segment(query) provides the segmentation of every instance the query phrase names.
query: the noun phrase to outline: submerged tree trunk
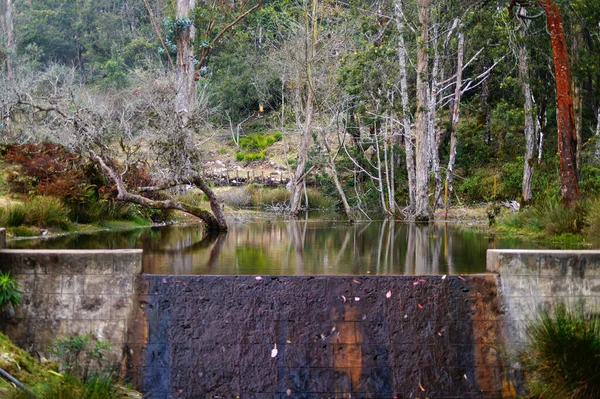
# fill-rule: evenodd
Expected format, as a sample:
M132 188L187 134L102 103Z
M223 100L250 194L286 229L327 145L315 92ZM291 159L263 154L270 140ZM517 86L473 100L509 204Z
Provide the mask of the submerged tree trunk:
M461 31L458 36L457 63L455 89L451 119L451 127L450 150L448 166L446 179L448 190L448 197L446 203L446 215L451 202L451 200L454 189L453 185L454 167L456 159L457 137L457 130L460 117L460 107L461 95L464 52L464 35Z
M417 55L417 81L416 85L417 95L416 134L416 198L415 221L428 221L430 216L428 196L429 184L430 158L430 150L428 130L428 77L428 62L429 20L429 0L417 0L420 28L420 35L418 40Z
M534 164L535 137L532 92L529 77L527 51L525 47L521 46L519 50L519 70L522 83L522 87L525 100L524 112L525 120L524 133L525 131L526 145L522 189L522 202L527 203L531 201L532 197L532 184Z
M545 11L547 19L547 23L550 34L552 47L556 85L557 109L558 147L560 162L561 190L562 202L568 206L573 204L579 197L579 192L576 159L577 138L570 78L570 70L567 45L563 25L562 14L553 0L540 0L541 5Z
M195 36L195 28L193 23L190 19L191 13L195 6L195 0L177 0L176 18L178 22L177 26L182 26L181 30L176 32L177 48L176 73L176 88L175 111L183 116L184 125L188 120L188 115L192 113L195 106L196 88L196 82L194 78L195 69L194 62L195 57L192 46Z
M395 7L396 21L399 34L398 40L399 58L399 72L401 100L402 118L402 129L404 134L405 152L405 156L407 168L409 191L409 200L408 213L412 215L416 208L416 178L414 148L414 135L412 131L409 110L408 90L406 60L408 54L403 35L404 29L404 17L402 0L395 0Z

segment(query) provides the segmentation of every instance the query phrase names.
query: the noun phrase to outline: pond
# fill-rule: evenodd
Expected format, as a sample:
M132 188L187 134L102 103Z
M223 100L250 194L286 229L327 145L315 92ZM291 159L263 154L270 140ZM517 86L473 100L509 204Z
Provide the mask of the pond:
M485 273L486 249L491 248L535 248L539 246L519 239L499 239L467 226L447 223L420 225L383 221L350 224L346 221L315 219L294 220L264 216L230 221L229 234L205 238L202 225L175 225L120 231L104 231L92 234L79 234L40 240L8 241L8 248L71 249L101 249L140 248L144 250L143 266L146 273L153 274L233 275L243 274L282 275L405 275Z

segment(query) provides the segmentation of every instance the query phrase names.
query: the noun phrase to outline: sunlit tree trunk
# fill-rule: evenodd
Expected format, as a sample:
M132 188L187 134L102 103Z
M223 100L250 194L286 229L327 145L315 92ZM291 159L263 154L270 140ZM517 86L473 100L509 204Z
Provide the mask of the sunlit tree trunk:
M557 106L558 149L560 161L561 195L563 204L572 205L579 197L579 190L577 174L576 156L577 138L570 78L570 70L567 45L563 25L562 14L553 0L539 0L546 14L548 29L550 33L553 55L556 86Z
M457 130L460 117L460 107L462 83L462 74L464 55L464 35L461 31L458 36L457 63L455 88L451 118L451 127L450 150L449 159L446 178L448 190L448 197L446 203L446 215L451 202L454 187L453 186L454 168L456 160L457 136Z
M192 44L195 37L195 28L192 22L188 27L177 33L176 85L175 111L183 116L184 124L187 124L188 116L193 110L195 105L196 89L196 82L194 78L195 67L194 62L194 54ZM177 0L176 17L177 21L189 20L191 16L191 12L195 7L195 0Z
M409 192L409 200L408 213L412 214L416 208L416 178L414 148L414 134L411 127L409 102L408 97L407 68L406 66L408 53L404 39L404 16L402 0L395 0L395 14L398 32L398 45L400 92L401 98L402 125L405 147L405 156L407 168Z
M429 0L417 0L420 28L420 34L417 45L417 81L416 85L417 97L416 126L416 198L415 221L428 221L430 217L428 196L430 163L430 149L428 129L428 82L429 76L428 72L429 10Z

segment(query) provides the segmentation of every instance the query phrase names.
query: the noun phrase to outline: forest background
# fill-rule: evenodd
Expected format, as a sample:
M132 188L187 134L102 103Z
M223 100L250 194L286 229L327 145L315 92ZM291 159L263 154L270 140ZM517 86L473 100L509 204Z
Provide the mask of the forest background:
M1 39L0 128L3 190L19 197L54 196L67 206L70 220L94 219L89 204L98 204L96 213L126 213L143 208L176 209L196 215L218 230L227 229L218 198L206 173L217 165L226 170L276 172L290 180L281 200L293 215L309 205L309 188L316 188L353 219L377 215L428 221L452 205L515 200L523 206L563 202L561 208L574 208L581 198L595 198L600 188L600 9L595 0L483 1L409 0L366 1L268 0L263 1L137 0L4 0L0 3ZM211 213L197 200L172 188L183 184L197 187L211 206ZM261 188L251 187L233 203L246 206ZM122 210L114 199L137 204Z

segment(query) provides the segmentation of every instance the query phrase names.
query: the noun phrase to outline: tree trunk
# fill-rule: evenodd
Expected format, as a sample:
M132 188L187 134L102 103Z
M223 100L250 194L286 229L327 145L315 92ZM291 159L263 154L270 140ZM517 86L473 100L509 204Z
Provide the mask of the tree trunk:
M306 14L305 51L305 58L306 78L305 83L307 94L305 105L304 121L298 157L298 163L293 181L293 187L290 208L290 213L295 216L299 215L301 202L301 196L305 175L305 171L308 158L308 148L311 135L312 120L313 116L314 98L311 65L314 56L317 31L317 0L312 0L312 12Z
M300 147L298 153L298 163L294 177L293 184L293 188L291 200L290 211L292 215L298 215L300 211L302 187L303 188L302 182L305 180L305 171L308 158L308 146L310 135L312 121L313 105L313 96L312 89L309 84L307 97L305 107L305 119L303 129L302 128Z
M576 156L577 138L575 123L572 92L571 93L570 72L567 44L564 33L562 16L560 11L553 0L539 0L547 16L547 23L550 34L552 47L556 85L557 107L558 149L560 161L561 193L563 204L569 206L575 203L579 197L579 190L577 174Z
M175 111L182 115L185 126L188 121L188 115L192 113L195 107L196 89L196 82L194 78L195 69L194 62L195 56L192 48L192 44L195 37L195 28L192 22L188 27L176 32L177 48L176 73L176 88ZM176 8L176 21L189 20L191 12L195 7L195 0L177 0Z
M442 182L441 177L439 152L440 136L436 130L437 100L439 69L439 65L440 57L438 45L438 37L439 25L437 22L433 28L433 38L434 58L430 83L428 127L431 150L431 160L435 186L433 206L434 209L441 205Z
M417 55L417 81L416 85L417 95L416 134L416 198L415 221L429 221L430 217L428 196L429 184L430 158L430 150L428 130L428 77L428 62L429 20L429 0L417 0L420 28L420 35L418 40Z
M7 37L6 38L7 57L6 58L6 68L8 77L11 82L14 76L14 71L13 58L15 50L13 23L12 10L12 0L6 0L5 24Z
M460 117L460 104L461 98L462 78L464 54L464 35L461 31L458 36L457 61L456 77L455 90L453 102L453 107L451 117L451 128L450 149L448 166L446 179L448 190L448 197L446 203L446 215L450 205L453 192L453 172L456 159L457 137L457 130Z
M211 208L214 215L203 209L174 200L153 200L138 194L130 193L125 186L121 175L117 170L112 159L106 156L90 152L91 158L108 174L115 184L118 191L117 200L126 202L135 203L148 208L159 209L172 209L179 210L197 217L206 223L208 232L223 232L227 231L227 224L221 208L218 203L216 197L212 191L199 176L193 177L190 181L203 191L209 199Z
M535 139L534 123L533 112L534 114L531 87L529 77L527 51L525 47L521 46L519 50L519 70L522 83L522 87L525 100L524 114L525 118L525 124L524 129L526 141L526 149L524 163L524 168L522 188L522 203L529 203L532 198L532 184L534 161Z
M416 208L416 178L414 149L414 134L412 131L409 113L410 107L408 97L407 71L406 66L408 54L403 35L404 31L404 17L402 0L395 0L395 8L396 20L398 31L399 71L402 117L402 127L404 135L405 153L409 191L409 202L408 213L413 214Z

